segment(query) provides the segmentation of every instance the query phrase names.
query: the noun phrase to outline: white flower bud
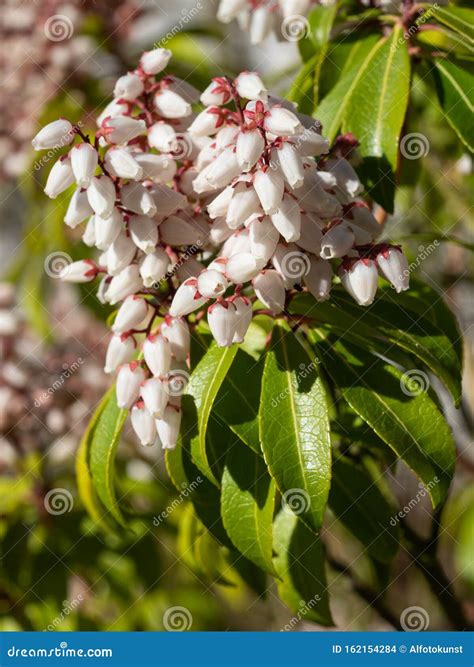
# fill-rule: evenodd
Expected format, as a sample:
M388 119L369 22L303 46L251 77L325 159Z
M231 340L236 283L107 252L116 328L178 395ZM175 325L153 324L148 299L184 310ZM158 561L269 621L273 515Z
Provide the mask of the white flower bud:
M90 185L92 177L93 177L98 164L98 155L96 149L91 145L85 142L80 144L76 144L70 151L71 166L77 183L79 187L86 188Z
M232 198L234 193L234 188L231 186L227 186L224 190L207 205L207 210L210 218L213 219L223 216L226 216Z
M357 261L349 268L341 267L340 275L343 286L359 305L366 306L372 304L377 290L378 282L378 275L376 263L369 259L362 259Z
M44 191L47 196L53 199L70 187L75 181L69 158L59 158L53 166L49 174Z
M282 147L272 153L277 159L285 179L292 189L300 188L304 182L304 169L303 162L296 149L291 143L285 142Z
M155 180L164 183L171 182L177 171L176 161L165 155L157 155L150 153L134 153L133 156L134 161L140 166L143 175L135 177L138 179L142 178Z
M114 209L116 194L114 183L109 177L101 175L103 176L94 176L87 190L87 194L90 205L96 214L103 218L108 218L112 216Z
M263 209L266 214L270 215L277 212L282 202L284 191L284 182L282 177L276 172L269 169L256 171L254 178L254 187L256 191Z
M112 305L114 305L144 288L137 264L133 264L128 266L112 279L106 294L107 301Z
M140 389L140 394L144 402L146 408L155 419L160 418L163 416L168 400L168 394L164 383L159 377L153 377L144 382Z
M236 333L237 317L237 312L235 306L228 300L223 302L217 302L208 308L208 322L211 332L219 347L228 347L232 345L234 337Z
M332 269L331 264L327 261L311 256L309 260L310 262L310 269L303 279L306 286L317 301L323 301L328 300L332 284Z
M243 252L232 256L228 260L226 266L225 274L230 281L236 284L241 284L250 280L256 276L262 267L263 262L258 260L249 252Z
M138 296L129 296L124 301L118 311L114 322L112 326L112 331L115 333L122 333L135 328L144 320L148 312L148 306L146 300Z
M170 369L171 365L171 347L167 338L159 334L153 334L148 336L143 345L143 352L145 361L153 376L158 377L166 375Z
M370 210L364 205L359 206L354 204L347 216L347 219L356 236L360 233L359 230L365 232L370 239L370 242L374 242L380 235L383 229L382 225L379 224ZM368 242L363 240L362 244Z
M232 126L225 126L219 129L215 137L215 145L218 152L230 146L234 146L236 142L239 132L239 128L236 126L230 125Z
M74 262L67 265L60 271L59 276L60 279L65 282L80 283L85 283L90 282L96 278L98 272L95 263L91 260L86 259Z
M178 318L174 318L167 316L161 326L161 334L169 341L170 345L171 353L177 361L185 361L189 355L190 349L190 335L189 328L185 320Z
M112 215L106 218L96 215L95 218L95 245L101 250L107 250L116 239L124 227L122 215L120 211L116 208L114 208Z
M253 281L253 286L258 299L269 309L276 315L280 313L284 310L285 302L285 287L282 278L277 271L272 269L261 272Z
M109 173L117 177L126 179L139 180L143 177L143 170L139 163L135 159L128 151L122 148L112 147L107 152L104 159L105 165Z
M156 421L156 427L163 449L174 449L178 440L182 414L179 407L168 405L164 412L163 418Z
M201 95L200 100L203 105L208 107L218 105L216 106L220 106L226 103L230 98L230 93L226 89L220 90L221 86L225 88L218 80L213 80L207 87Z
M381 273L392 285L398 294L409 289L409 276L410 272L407 260L404 254L397 248L385 248L377 256L377 263Z
M116 387L117 405L122 409L130 409L139 396L140 386L145 380L145 373L139 362L133 361L121 367L117 377Z
M59 119L48 124L40 130L32 140L34 150L53 149L68 145L74 140L75 133L72 124L68 121L63 119Z
M247 0L220 0L217 15L218 20L224 23L229 23L238 16L239 13L246 8L247 4Z
M122 365L131 361L135 353L136 347L135 339L131 336L123 334L122 335L114 334L110 340L107 350L104 372L108 374L113 373Z
M265 116L264 124L265 130L277 136L286 136L300 134L304 132L304 128L296 115L292 111L280 106L273 106Z
M102 127L105 138L108 143L117 144L125 144L140 135L146 133L146 125L145 121L124 116L115 116L117 117L107 118L103 121Z
M270 216L273 224L282 235L287 242L297 241L300 237L301 233L301 215L298 202L288 195L285 195L282 200L279 209Z
M95 228L96 222L95 217L97 216L92 215L89 219L87 223L84 231L82 237L83 243L89 247L92 247L96 245L96 233Z
M208 166L206 174L206 179L214 189L225 187L227 185L236 177L241 173L241 169L238 163L234 148L231 147L227 148Z
M131 414L131 421L132 427L142 446L149 447L156 443L157 435L155 419L141 402L132 407Z
M157 208L152 194L139 182L130 182L122 187L120 193L120 197L123 204L127 209L137 214L141 214L152 217L156 214Z
M330 228L323 236L321 242L321 249L320 254L321 258L328 260L345 256L353 248L355 241L355 237L353 231L346 223L343 222Z
M224 217L219 218L215 219L209 230L209 239L210 243L214 246L221 246L232 234L232 230L228 226Z
M321 251L322 229L325 224L314 216L315 215L302 214L301 217L300 238L295 243L300 247L309 252L319 255Z
M93 213L93 211L90 205L87 197L87 193L85 190L77 189L72 196L64 219L66 225L73 229L77 226Z
M251 253L258 259L268 262L275 251L280 236L279 232L273 224L269 216L262 219L251 222L249 226L250 246Z
M192 112L192 106L180 95L168 88L164 88L155 95L154 100L155 108L162 117L168 119L183 118L189 116Z
M317 132L306 129L303 134L299 136L295 142L295 150L302 156L318 156L329 152L329 141Z
M190 134L198 137L211 136L217 132L219 123L221 116L217 107L210 107L199 113L190 125L189 130Z
M244 172L248 172L253 168L260 158L265 147L265 141L259 129L250 130L244 129L238 133L236 145L236 154L239 165Z
M140 274L143 280L144 286L148 288L161 281L166 275L170 268L171 263L168 255L162 248L158 248L152 253L147 255L140 264Z
M251 183L239 183L234 189L234 193L229 205L226 220L228 226L232 229L237 229L243 225L251 216L258 215L262 215L259 198L254 188Z
M249 299L243 296L235 296L228 299L234 306L236 310L235 327L235 332L233 340L234 343L242 343L244 340L252 319L253 312L252 309L252 304Z
M308 169L305 173L305 181L298 191L298 197L301 207L309 212L315 213L323 219L328 219L339 216L342 210L341 206L336 197L326 192L315 179L308 175L308 171L314 172Z
M166 68L172 56L172 52L166 49L161 48L157 48L150 51L147 51L143 53L140 59L140 64L141 68L146 74L153 75L157 74Z
M192 245L200 242L201 236L201 229L190 220L189 221L177 216L170 216L165 221L160 224L159 230L162 243L173 246L177 246Z
M126 115L128 112L128 106L126 102L119 102L114 99L108 104L97 118L96 120L98 128L102 126L104 120L110 117L117 117Z
M201 295L207 298L216 298L222 296L225 292L228 286L228 282L223 274L216 270L205 270L198 276L197 289Z
M306 16L307 13L310 7L310 0L279 0L279 4L283 15L285 18L297 16Z
M181 317L191 313L199 308L207 302L206 298L201 296L197 290L197 279L192 278L185 281L178 289L175 294L168 313L173 317Z
M162 122L157 122L148 129L148 142L151 147L165 153L173 151L178 148L178 141L175 129L169 124Z
M248 230L240 230L233 234L224 244L221 250L221 258L227 258L240 253L250 253L250 240Z
M113 242L107 251L107 269L109 274L113 276L116 275L131 263L137 251L137 248L129 236L127 236L125 232L121 232Z
M239 74L235 81L237 91L240 97L250 100L259 100L266 102L268 98L268 93L259 75L255 72L250 72L246 71Z
M357 174L350 163L344 158L328 159L325 166L328 171L336 177L338 191L345 195L343 198L343 203L348 203L363 191L363 186L361 183Z
M135 100L137 98L144 92L144 84L137 74L128 72L126 75L121 76L116 82L113 93L115 98L122 99L129 101Z
M154 252L159 239L157 223L149 217L145 215L135 215L130 217L129 226L130 233L132 240L138 248L140 248L146 255Z
M273 24L273 16L268 7L264 5L262 5L253 10L251 18L250 29L250 41L252 45L257 45L264 41L271 31Z

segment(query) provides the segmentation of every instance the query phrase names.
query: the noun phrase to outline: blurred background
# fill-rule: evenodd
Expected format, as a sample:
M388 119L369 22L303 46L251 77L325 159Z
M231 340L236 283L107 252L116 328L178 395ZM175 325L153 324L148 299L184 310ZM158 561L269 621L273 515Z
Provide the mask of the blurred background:
M75 288L58 284L56 266L62 255L76 259L86 255L78 234L63 225L66 195L51 202L41 192L55 156L31 151L31 139L42 124L61 116L90 128L109 99L116 77L135 67L141 51L159 45L174 51L173 71L202 90L213 76L258 68L272 92L284 95L299 68L297 44L272 38L254 48L235 25L225 26L215 20L216 3L208 1L69 0L4 0L1 7L0 190L1 231L0 300L0 630L161 630L168 608L181 605L192 614L192 630L281 630L318 630L317 626L294 619L271 588L262 600L258 581L252 590L244 585L224 549L203 539L191 541L201 530L169 483L160 452L141 448L125 437L118 450L117 485L134 516L130 530L119 534L96 532L76 494L75 453L91 414L110 382L102 371L108 334L106 323L108 312L97 300L90 286ZM417 276L446 293L447 304L456 314L465 337L465 397L462 409L456 412L441 390L441 397L456 438L459 453L458 468L449 503L440 520L443 565L472 619L474 610L468 606L474 587L474 502L472 432L472 409L474 393L472 268L467 245L472 239L474 178L471 159L427 97L432 94L420 79L410 121L410 129L422 131L430 141L422 159L406 161L398 195L396 215L387 223L387 236L404 243ZM355 563L358 584L333 567L329 573L333 612L339 630L391 629L390 618L368 605L363 586L374 587L373 576L356 543L329 517L331 543L339 561ZM396 617L406 605L420 605L430 611L430 629L449 629L449 623L427 585L401 549L386 601ZM418 483L405 469L393 472L392 487L401 506L417 495ZM420 497L406 521L422 536L430 522L428 498Z

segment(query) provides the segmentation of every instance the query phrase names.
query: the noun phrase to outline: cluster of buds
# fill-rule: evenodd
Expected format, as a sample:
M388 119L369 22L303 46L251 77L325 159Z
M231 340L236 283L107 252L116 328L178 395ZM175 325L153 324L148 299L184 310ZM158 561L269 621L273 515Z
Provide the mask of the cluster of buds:
M241 29L249 33L251 44L258 44L262 42L273 32L278 39L285 39L291 41L296 41L304 36L308 28L306 17L311 7L315 4L315 0L220 0L217 16L222 23L229 23L236 19Z
M131 410L132 426L144 446L160 441L165 448L173 448L178 436L181 414L180 400L189 368L190 330L207 315L207 323L219 347L243 342L254 313L282 314L295 291L307 288L319 302L329 298L335 268L344 286L360 305L369 305L375 297L379 270L399 292L408 288L408 265L399 247L375 243L381 228L360 195L363 187L346 157L354 143L350 137L341 138L331 150L314 119L298 113L292 104L270 96L258 74L245 71L235 79L215 78L201 96L193 87L171 75L156 76L169 64L170 52L160 48L142 55L138 69L117 80L114 99L98 119L99 128L93 140L63 119L44 127L32 141L37 150L80 139L52 168L45 190L51 198L76 184L64 221L72 228L85 222L84 243L101 251L98 257L66 265L60 277L69 282L88 282L100 276L99 301L118 306L107 356L105 372L117 374L118 405ZM197 112L192 107L200 100L205 109Z

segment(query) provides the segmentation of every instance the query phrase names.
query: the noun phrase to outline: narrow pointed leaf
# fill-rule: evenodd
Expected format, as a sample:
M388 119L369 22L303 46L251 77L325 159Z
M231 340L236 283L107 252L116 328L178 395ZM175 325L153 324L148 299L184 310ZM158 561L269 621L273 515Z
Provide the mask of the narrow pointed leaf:
M461 35L474 47L474 11L468 8L451 6L445 7L438 6L433 12L433 15L437 21L447 26Z
M471 63L465 65L445 59L437 58L434 62L436 69L435 81L440 105L448 121L460 138L470 151L474 151L474 125L472 121L474 108L474 71Z

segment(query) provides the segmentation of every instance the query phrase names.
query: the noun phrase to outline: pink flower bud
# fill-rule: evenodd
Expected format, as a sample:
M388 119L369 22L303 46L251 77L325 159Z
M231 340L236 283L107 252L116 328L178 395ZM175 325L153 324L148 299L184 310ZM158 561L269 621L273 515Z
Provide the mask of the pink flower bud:
M144 92L144 84L138 75L134 73L128 73L120 77L116 82L113 93L115 98L131 101L139 97Z
M137 251L137 249L131 238L127 236L125 232L120 232L108 249L106 255L106 262L108 273L113 276L119 273L131 263Z
M155 420L146 408L142 402L139 402L133 406L131 412L131 421L132 427L142 446L148 447L153 445L157 438L157 434Z
M153 75L157 74L166 68L172 56L172 52L166 49L161 48L157 48L150 51L147 51L143 53L140 59L140 65L142 69L146 74Z
M286 142L277 150L272 152L272 156L275 156L280 166L285 179L292 189L300 188L303 184L304 180L304 169L303 162L297 151L295 146L290 143Z
M216 298L224 294L228 286L228 281L222 273L216 270L204 270L198 277L197 288L201 295L208 298Z
M88 188L93 177L98 164L98 156L97 152L93 146L84 142L73 147L70 152L71 166L77 183L79 187Z
M234 189L234 193L229 205L226 220L228 226L232 229L237 229L243 225L251 216L262 214L259 197L251 183L244 182L237 185Z
M397 248L390 247L381 251L377 256L377 263L381 273L392 285L398 294L409 289L409 276L410 272L407 260L403 253Z
M93 213L93 211L90 205L87 197L87 193L85 190L77 189L72 196L64 219L66 225L73 229L77 226Z
M103 218L109 218L113 214L116 196L114 182L108 177L103 175L101 176L95 176L91 179L91 183L87 189L87 194L90 205L96 214Z
M105 165L109 173L117 177L126 179L139 180L143 177L143 170L139 163L134 159L136 158L123 148L111 147L107 152L104 159Z
M107 301L112 305L114 305L144 288L137 264L133 264L128 266L112 279L106 295Z
M175 161L166 155L158 155L150 153L133 153L133 159L139 166L141 170L141 174L134 177L136 179L142 179L140 178L155 180L161 183L166 183L171 181L175 175L177 170Z
M140 386L145 380L145 372L138 362L134 361L122 366L117 376L116 389L117 405L122 409L129 409L139 397Z
M243 252L232 256L227 261L225 274L229 280L235 284L241 284L247 282L256 276L261 269L264 262L258 260L249 252Z
M173 317L182 317L196 310L206 303L207 299L201 296L197 290L197 280L192 278L187 280L180 286L175 294L168 313Z
M236 333L237 319L237 312L235 306L228 300L223 302L217 302L208 308L208 322L211 332L219 347L229 347L233 342L234 337Z
M146 317L148 312L148 306L146 300L138 296L129 296L124 301L118 311L114 322L112 326L112 331L115 333L123 333L139 326Z
M125 335L113 335L109 343L106 355L106 360L104 369L105 373L109 374L114 372L122 365L131 361L135 353L136 345L135 339L131 336Z
M154 100L154 104L156 109L161 116L166 119L171 119L187 117L192 113L192 106L180 95L168 88L164 88L155 95Z
M150 287L164 279L171 266L170 258L162 248L158 248L152 253L147 255L140 264L140 273L145 287Z
M80 283L85 283L90 282L96 278L98 271L95 263L91 260L80 260L67 265L62 269L59 275L60 279L65 282Z
M264 126L265 130L277 136L287 136L301 134L304 132L304 128L296 115L292 111L280 106L273 106L266 114L264 122Z
M115 116L117 117L107 118L103 121L102 127L105 138L108 143L117 144L125 144L140 135L146 133L146 125L144 120L139 120L124 116Z
M140 182L130 182L122 187L120 193L120 197L123 204L127 209L137 214L140 214L152 217L156 214L157 208L153 197L147 189Z
M69 188L75 181L69 158L59 158L53 166L49 174L44 191L46 195L52 199L56 198L60 194Z
M341 281L344 287L359 305L366 306L372 304L377 290L378 282L378 276L377 267L374 261L369 259L361 259L352 264L350 268L341 268L340 273Z
M241 168L245 172L250 171L255 165L260 158L265 147L265 141L259 129L248 130L244 129L238 134L236 145L236 153L238 162Z
M146 254L153 253L159 240L157 223L149 217L145 215L130 216L129 227L131 237L136 246L142 250Z
M154 334L149 336L148 336L143 345L143 352L145 361L153 376L158 377L166 375L170 369L171 365L171 347L167 338L159 334Z
M140 394L148 411L156 419L163 417L168 399L168 394L164 382L156 376L145 381L140 388Z
M301 216L298 202L288 195L284 195L284 196L277 211L270 216L273 224L287 242L297 241L300 237L301 233Z
M332 284L332 271L331 264L327 261L311 256L310 259L310 269L303 279L306 286L317 301L323 301L328 300Z
M321 258L326 260L343 257L352 249L355 243L355 237L353 231L346 223L343 222L330 228L322 237L320 254Z
M262 207L266 214L270 215L277 212L282 202L284 191L284 182L282 177L276 172L269 169L256 171L254 178L254 186L260 201Z
M180 408L173 406L167 406L164 412L163 418L156 421L157 432L162 444L162 449L174 449L178 440L182 414Z
M255 220L251 222L248 228L250 237L250 250L254 257L268 262L275 251L280 237L280 234L269 217L264 217L263 219Z
M256 294L260 301L276 315L280 313L284 310L285 302L285 287L282 278L276 270L269 270L261 272L253 281L253 284Z
M68 145L74 140L74 129L72 125L69 121L62 119L51 122L40 130L32 140L34 150L53 149Z
M185 320L178 318L166 317L161 326L161 333L169 341L172 355L178 361L185 361L190 351L190 335L189 328Z

